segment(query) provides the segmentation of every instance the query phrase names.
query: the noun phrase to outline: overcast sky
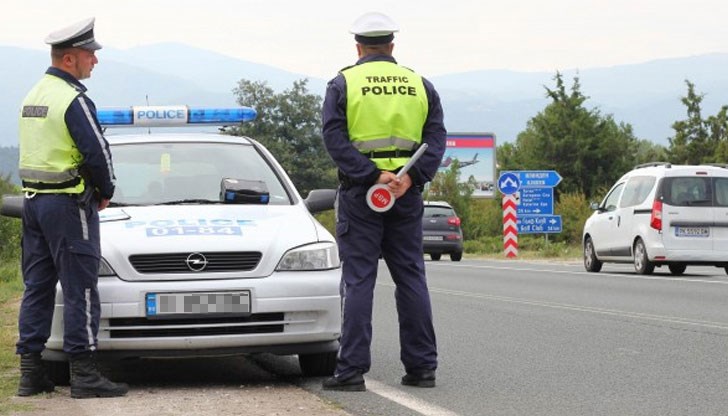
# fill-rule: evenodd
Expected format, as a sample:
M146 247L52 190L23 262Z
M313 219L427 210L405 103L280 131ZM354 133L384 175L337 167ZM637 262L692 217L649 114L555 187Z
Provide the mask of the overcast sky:
M341 68L356 61L353 38L348 31L353 21L363 12L378 11L388 14L399 23L401 31L395 37L395 56L399 62L429 76L483 69L503 69L525 71L549 71L598 67L643 62L655 59L728 51L728 0L438 0L368 0L362 3L343 0L175 0L23 0L4 0L0 14L0 45L45 49L44 38L50 32L87 17L96 16L96 38L102 45L123 49L155 43L173 41L319 78L330 78ZM103 61L103 50L97 54Z

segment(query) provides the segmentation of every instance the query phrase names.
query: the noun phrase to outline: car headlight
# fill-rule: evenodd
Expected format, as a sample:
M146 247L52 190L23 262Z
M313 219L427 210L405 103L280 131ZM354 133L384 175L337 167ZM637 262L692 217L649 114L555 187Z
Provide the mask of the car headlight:
M325 242L323 243L317 243L295 248L287 252L277 266L276 270L281 271L300 271L323 270L336 268L340 266L337 246L331 242Z
M114 277L117 275L116 274L109 264L106 261L103 257L100 259L99 266L98 277Z

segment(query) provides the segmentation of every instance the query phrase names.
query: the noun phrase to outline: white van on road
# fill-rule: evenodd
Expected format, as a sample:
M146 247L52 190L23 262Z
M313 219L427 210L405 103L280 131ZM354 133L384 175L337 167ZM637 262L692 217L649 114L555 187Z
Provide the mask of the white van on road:
M659 162L640 165L624 175L617 181L600 204L592 204L594 212L585 223L583 231L583 246L584 264L587 271L599 272L604 262L633 263L637 274L651 274L655 268L667 265L672 274L679 275L684 273L688 265L712 265L725 268L728 274L728 165L675 165Z

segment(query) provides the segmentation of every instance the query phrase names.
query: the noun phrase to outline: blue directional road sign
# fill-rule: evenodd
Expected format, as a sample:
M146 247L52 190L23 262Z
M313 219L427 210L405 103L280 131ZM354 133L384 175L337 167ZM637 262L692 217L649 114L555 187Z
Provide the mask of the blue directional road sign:
M517 214L520 218L521 215L538 215L553 214L554 206L553 201L554 189L549 187L545 188L522 188L520 191L520 201L517 207Z
M558 185L563 178L555 171L551 170L538 170L536 171L510 171L502 173L501 177L506 174L515 174L518 178L520 182L520 188L533 187L554 187Z
M520 180L518 177L517 172L503 172L499 177L497 184L499 191L505 195L509 195L513 194L519 190L520 186Z
M519 234L556 233L560 233L562 230L562 220L561 215L525 215L517 217L517 226Z

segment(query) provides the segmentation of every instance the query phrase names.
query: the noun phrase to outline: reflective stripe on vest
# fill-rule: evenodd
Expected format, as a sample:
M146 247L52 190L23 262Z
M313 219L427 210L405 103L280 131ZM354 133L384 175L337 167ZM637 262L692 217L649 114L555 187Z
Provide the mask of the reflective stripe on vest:
M347 83L347 120L350 139L355 147L363 153L398 150L414 150L422 141L422 129L428 113L428 101L422 78L408 69L388 61L374 61L350 67L342 71ZM380 170L394 170L406 164L408 157L395 157L393 158L371 158Z
M55 76L46 74L31 90L23 101L19 124L19 175L23 182L23 191L45 193L81 193L85 187L82 179L78 184L64 188L53 187L52 185L71 181L79 177L78 168L83 159L72 138L65 123L65 114L71 103L80 94L74 86ZM32 183L42 183L35 188Z

